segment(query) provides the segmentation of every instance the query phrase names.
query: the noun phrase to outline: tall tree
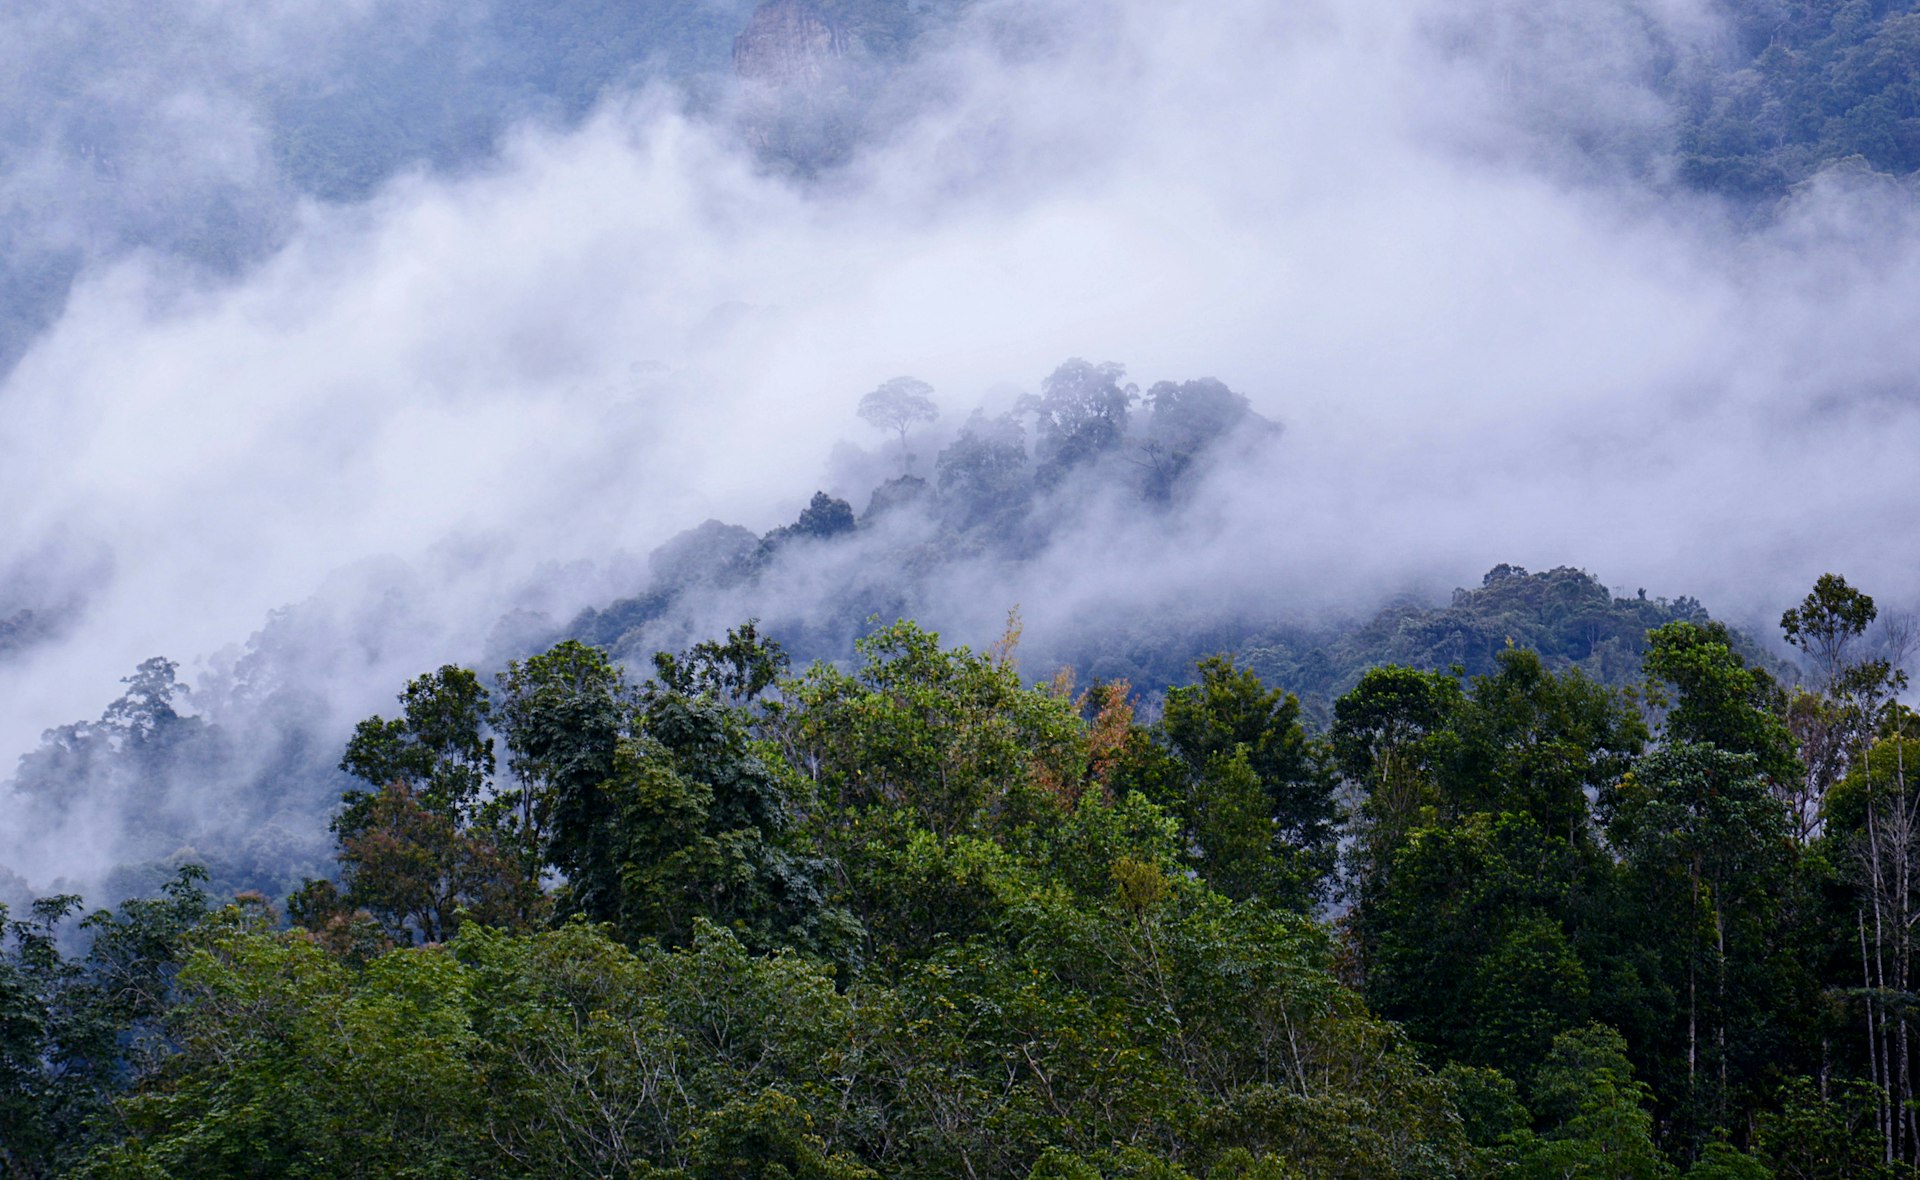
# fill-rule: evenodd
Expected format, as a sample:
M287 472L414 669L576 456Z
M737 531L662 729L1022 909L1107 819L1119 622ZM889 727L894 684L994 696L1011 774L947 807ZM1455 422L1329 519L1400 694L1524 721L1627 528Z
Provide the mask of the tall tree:
M1335 779L1324 747L1305 733L1296 696L1279 689L1269 689L1252 670L1237 667L1229 657L1213 655L1196 664L1197 683L1169 689L1157 733L1176 762L1171 783L1161 786L1161 800L1182 816L1210 863L1204 871L1220 876L1215 886L1234 896L1247 896L1255 880L1282 890L1271 899L1289 905L1311 905L1332 868Z
M631 731L636 706L624 676L602 650L568 639L542 654L511 663L498 677L498 702L493 718L503 732L511 769L519 783L517 793L497 798L494 818L518 844L532 877L544 863L567 875L606 881L606 865L593 862L607 851L592 838L607 822L611 805L599 788L612 777L618 744Z
M1112 362L1095 365L1075 357L1059 366L1043 383L1042 395L1025 399L1022 406L1036 416L1038 477L1044 486L1059 483L1069 471L1116 449L1127 435L1130 405L1138 398L1136 386L1120 384L1126 367Z
M1800 976L1787 927L1796 860L1787 813L1754 754L1685 741L1662 745L1601 797L1610 842L1623 860L1628 900L1635 906L1643 943L1652 949L1665 993L1679 998L1665 1042L1676 1047L1658 1067L1667 1102L1680 1114L1681 1133L1702 1145L1713 1128L1731 1126L1737 1102L1758 1097L1752 1089L1774 1069L1795 1009L1811 1001L1811 989Z
M492 788L496 766L489 693L473 671L450 665L409 681L399 698L404 710L400 718L371 717L357 724L339 767L377 790L401 782L418 804L459 820L471 819ZM361 790L346 794L347 809L335 822L335 830L349 835L360 827L371 796Z
M302 923L317 930L354 910L364 909L380 922L387 936L399 942L443 943L467 920L489 925L526 928L546 909L538 887L509 854L501 852L487 829L461 823L453 814L418 799L404 778L396 779L367 799L356 826L341 835L339 861L346 887L337 907L326 905L311 882L303 896Z
M1818 831L1820 799L1806 791L1807 775L1794 753L1793 735L1786 722L1786 696L1763 670L1751 667L1733 649L1730 635L1722 624L1675 621L1650 631L1643 667L1656 690L1648 695L1658 700L1660 685L1672 690L1663 722L1663 738L1670 743L1708 744L1731 754L1748 756L1792 815L1795 837L1804 844Z
M1438 798L1435 765L1451 749L1453 720L1466 701L1457 677L1391 665L1369 669L1350 691L1335 701L1330 740L1337 766L1356 797L1349 810L1348 833L1354 837L1348 850L1345 889L1354 908L1350 929L1365 929L1364 912L1384 888L1393 857L1413 829L1436 821ZM1367 959L1363 943L1357 965L1364 977Z
M963 426L957 438L937 457L934 474L943 514L952 525L964 529L985 526L999 532L1009 532L1026 510L1033 491L1024 428L1012 415L990 419L976 410Z
M1911 975L1913 930L1920 908L1920 804L1901 782L1891 790L1882 788L1873 771L1872 743L1885 713L1905 684L1905 673L1887 659L1853 658L1853 653L1879 612L1873 599L1835 574L1825 573L1799 605L1785 612L1780 622L1787 640L1811 659L1823 700L1798 711L1807 725L1806 764L1861 780L1857 825L1850 841L1861 898L1855 919L1860 949L1861 990L1870 1072L1881 1097L1878 1121L1887 1162L1920 1163L1920 1112L1915 1111L1910 1020L1905 996ZM1827 789L1830 811L1834 788Z
M658 652L653 659L659 681L671 691L687 696L708 696L725 704L746 704L773 687L785 673L790 661L780 643L759 634L758 619L751 619L727 632L724 642L702 641L683 653Z
M938 409L931 397L934 388L925 382L909 376L901 376L888 380L862 398L858 410L859 416L873 426L896 433L898 437L903 476L910 473L913 457L908 448L908 433L913 427L933 422L938 418Z
M1848 584L1844 577L1831 573L1824 573L1817 578L1813 588L1800 604L1784 612L1780 624L1788 642L1806 652L1813 661L1823 683L1832 690L1848 665L1847 654L1877 616L1877 608L1872 598Z
M1465 703L1455 717L1445 755L1437 760L1442 815L1514 811L1531 815L1545 830L1575 845L1591 845L1593 837L1588 800L1618 779L1644 745L1647 729L1636 708L1619 692L1596 683L1576 668L1558 676L1546 669L1537 653L1512 647L1499 655L1495 674L1473 678Z

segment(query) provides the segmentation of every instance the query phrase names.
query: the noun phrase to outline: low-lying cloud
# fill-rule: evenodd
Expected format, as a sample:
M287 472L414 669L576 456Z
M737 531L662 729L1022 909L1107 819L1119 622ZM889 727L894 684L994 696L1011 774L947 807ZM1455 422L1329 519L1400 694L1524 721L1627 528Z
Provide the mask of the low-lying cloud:
M1215 470L1172 524L1108 514L1017 569L995 564L932 601L933 621L976 643L1018 602L1035 640L1101 616L1239 600L1310 611L1468 578L1498 561L1584 565L1615 585L1698 595L1717 611L1764 618L1829 568L1890 599L1911 598L1915 541L1920 224L1910 190L1837 169L1758 221L1671 185L1659 165L1671 131L1656 82L1718 51L1712 10L1689 5L1455 5L1030 1L985 4L891 75L867 103L863 144L847 165L802 181L760 165L723 109L696 115L663 86L614 95L582 126L525 125L487 165L458 176L403 175L360 204L290 203L282 247L217 283L153 254L91 268L0 390L0 570L21 605L61 608L60 634L14 654L0 682L0 753L19 754L48 726L95 713L128 668L161 652L221 681L216 653L317 588L338 626L313 674L341 719L382 706L406 673L480 654L502 613L517 607L556 619L634 588L649 549L708 516L764 529L790 519L817 485L864 504L869 487L835 486L829 455L848 437L879 448L851 412L861 393L902 372L930 381L954 426L976 402L1003 406L1068 355L1124 361L1137 381L1218 376L1288 428L1280 446Z

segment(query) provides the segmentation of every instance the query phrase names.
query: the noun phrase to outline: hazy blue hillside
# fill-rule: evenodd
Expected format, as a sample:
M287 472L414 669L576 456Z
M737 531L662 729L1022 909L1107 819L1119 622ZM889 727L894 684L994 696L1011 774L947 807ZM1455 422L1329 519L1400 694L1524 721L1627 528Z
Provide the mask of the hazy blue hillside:
M0 161L19 186L0 214L0 366L9 365L58 313L74 278L90 267L148 249L218 276L235 274L281 242L297 201L356 202L407 170L458 171L490 160L508 129L525 121L569 125L609 95L664 80L686 88L695 107L723 104L734 41L755 7L751 0L603 0L558 6L512 0L476 4L376 4L297 27L287 41L249 39L243 22L168 4L74 8L65 15L17 13L0 24L21 62L0 118ZM1695 47L1667 44L1662 91L1678 177L1688 186L1746 201L1769 202L1826 165L1845 160L1897 177L1920 169L1920 17L1911 4L1747 2L1725 5L1726 36ZM921 36L967 6L963 0L800 0L835 29L865 70L883 72L910 52ZM866 75L850 92L754 135L773 159L804 171L846 160L870 131L859 95L876 80ZM1574 134L1576 150L1609 151ZM224 36L241 39L241 49L218 49Z
M1090 545L1122 551L1205 516L1217 473L1277 447L1285 433L1219 380L1161 381L1141 394L1120 365L1073 359L1059 366L1015 414L971 416L914 475L888 474L915 461L896 444L882 445L863 509L818 491L794 521L763 534L713 520L686 531L651 554L639 592L587 610L562 626L510 614L478 666L483 680L564 640L598 647L635 677L646 676L657 654L690 648L750 619L798 665L851 666L864 639L905 619L966 628L979 616L962 599L1017 605L1007 595L1054 583L1060 555ZM108 815L118 835L100 888L113 896L147 894L188 862L207 865L214 889L282 897L326 866L329 824L348 779L339 765L349 722L330 717L326 693L343 691L322 652L329 645L379 641L377 616L334 625L295 609L276 616L215 681L188 688L168 660L147 660L98 718L58 727L21 760L10 786L27 825L49 831ZM1374 667L1396 665L1462 678L1496 676L1514 651L1532 651L1550 673L1576 671L1611 690L1642 687L1649 632L1669 623L1710 624L1700 601L1613 595L1596 575L1567 567L1536 573L1502 564L1446 601L1407 595L1384 605L1356 598L1333 610L1305 610L1283 596L1247 595L1205 605L1158 601L1051 619L1037 601L1026 610L1048 621L1016 649L1027 680L1117 685L1149 717L1212 656L1223 656L1294 698L1309 733L1333 724L1334 703ZM1793 675L1746 637L1734 637L1742 658Z
M1857 159L1864 167L1905 178L1920 170L1920 6L1899 0L1753 0L1724 5L1734 29L1734 42L1722 59L1687 85L1678 99L1684 114L1680 151L1681 176L1690 184L1735 196L1774 197L1830 162Z
M245 16L166 3L82 6L0 17L0 32L20 62L0 114L0 164L17 186L0 212L0 369L57 317L71 283L85 268L145 249L217 275L232 275L281 243L297 201L358 202L397 174L413 171L456 172L491 160L507 130L522 123L570 126L608 96L663 82L686 88L695 106L718 104L729 82L733 44L754 8L753 0L598 0L560 5L508 0L472 4L383 2L307 16L286 30L249 29ZM897 58L929 23L961 5L893 0L838 0L820 7L873 62Z
M1920 653L1920 0L65 0L0 10L0 1178L93 1180L369 1177L625 1180L1920 1180L1920 726L1910 674Z

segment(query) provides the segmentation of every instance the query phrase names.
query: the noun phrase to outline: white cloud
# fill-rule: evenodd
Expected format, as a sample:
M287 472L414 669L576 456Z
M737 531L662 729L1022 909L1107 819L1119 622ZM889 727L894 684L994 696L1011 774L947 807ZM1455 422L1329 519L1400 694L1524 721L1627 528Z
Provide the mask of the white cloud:
M0 393L0 499L11 506L0 569L57 551L112 556L71 636L16 663L0 693L0 750L19 752L47 725L95 713L117 677L146 655L210 653L345 568L397 557L424 603L381 659L413 670L472 654L534 569L647 548L710 515L768 528L812 489L861 392L904 371L933 382L954 419L991 389L1033 381L1067 355L1124 360L1140 380L1217 375L1291 427L1273 464L1222 471L1174 536L1073 539L1003 583L957 591L947 609L972 628L1020 600L1037 628L1081 613L1231 594L1318 603L1422 580L1465 579L1497 561L1584 565L1608 580L1744 611L1776 610L1829 567L1894 598L1913 594L1915 479L1920 241L1910 195L1816 185L1770 229L1740 230L1713 205L1634 171L1666 132L1644 61L1649 44L1711 46L1713 25L1695 8L1479 6L1479 32L1463 39L1443 4L1085 3L991 5L947 47L894 78L873 109L899 116L847 170L804 184L758 172L724 126L685 117L664 91L624 97L576 131L524 130L491 167L461 178L402 178L364 207L301 206L285 248L235 281L210 286L151 256L95 272ZM566 611L616 588L587 575L546 596ZM347 689L357 701L385 699L392 680Z

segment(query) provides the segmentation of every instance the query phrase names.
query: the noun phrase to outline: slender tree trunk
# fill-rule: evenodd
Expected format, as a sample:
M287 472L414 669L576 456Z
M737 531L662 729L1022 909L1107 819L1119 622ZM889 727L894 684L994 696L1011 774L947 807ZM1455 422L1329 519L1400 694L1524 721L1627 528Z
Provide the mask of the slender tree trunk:
M1914 922L1914 874L1920 813L1904 787L1903 753L1895 740L1896 767L1891 796L1895 818L1893 855L1896 863L1894 985L1902 1000L1896 1022L1898 1049L1897 1095L1899 1158L1911 1162L1920 1151L1920 1128L1916 1128L1908 1017L1904 1000L1912 988L1912 946Z
M1857 910L1857 920L1862 966L1863 994L1865 1001L1867 1044L1869 1051L1871 1080L1876 1098L1876 1121L1885 1139L1886 1089L1879 1053L1879 1043L1875 1028L1873 978L1871 973L1864 910Z
M1886 946L1887 873L1883 855L1883 824L1880 817L1878 801L1874 799L1869 775L1869 798L1867 812L1868 894L1873 913L1872 970L1868 986L1876 997L1887 995ZM1883 1093L1879 1104L1878 1119L1882 1136L1885 1162L1891 1163L1895 1157L1896 1088L1884 1004L1870 1004L1870 1022L1880 1063L1880 1087Z
M1716 889L1713 896L1716 943L1716 1010L1715 1045L1718 1058L1719 1090L1716 1100L1716 1116L1723 1117L1728 1088L1728 1071L1726 1045L1726 1022L1727 1004L1726 989L1727 959L1721 891Z
M1691 902L1688 977L1688 1065L1689 1089L1697 1098L1697 971L1699 947L1699 857L1696 853L1690 872L1690 896Z

